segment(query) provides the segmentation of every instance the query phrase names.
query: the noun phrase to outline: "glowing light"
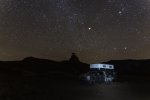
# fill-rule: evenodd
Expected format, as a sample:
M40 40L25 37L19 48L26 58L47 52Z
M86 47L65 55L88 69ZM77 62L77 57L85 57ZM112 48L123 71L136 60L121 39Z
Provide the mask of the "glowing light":
M118 15L122 15L122 11L117 12L120 14Z
M90 30L91 30L91 27L87 28Z
M127 47L124 47L124 50L127 50Z

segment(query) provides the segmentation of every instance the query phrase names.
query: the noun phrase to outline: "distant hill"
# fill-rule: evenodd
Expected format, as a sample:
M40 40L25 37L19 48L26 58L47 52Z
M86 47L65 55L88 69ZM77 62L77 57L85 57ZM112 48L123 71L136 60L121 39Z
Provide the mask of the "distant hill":
M113 64L115 67L115 71L116 69L117 75L119 80L130 80L128 81L135 80L150 80L150 59L144 60L134 60L128 59L130 60L112 60L107 62L103 62L106 63Z
M57 62L59 61L54 61L50 60L37 58L33 57L27 57L20 61L6 61L2 62L1 60L0 65L0 74L15 75L35 75L33 74L40 75L44 75L59 74L61 73L68 74L72 75L77 76L88 71L89 71L89 65L85 63L83 63L79 61L74 62L72 61L63 61Z
M42 59L33 57L29 57L22 59L24 60L16 61L0 61L0 77L3 76L7 75L12 76L23 76L30 75L28 76L41 75L60 75L65 74L69 75L76 76L78 77L79 75L87 72L90 70L89 67L91 65L82 62L79 60L75 54L73 54L69 60L63 61L55 61L46 59ZM107 62L103 62L103 63L112 64L115 66L116 76L117 76L117 80L122 81L141 80L150 80L150 59L146 59L148 60L112 60Z

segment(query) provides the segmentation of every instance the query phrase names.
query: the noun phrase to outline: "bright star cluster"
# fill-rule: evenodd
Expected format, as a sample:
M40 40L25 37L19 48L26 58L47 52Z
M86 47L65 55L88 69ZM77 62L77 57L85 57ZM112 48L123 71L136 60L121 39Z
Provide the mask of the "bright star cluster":
M59 61L69 59L72 52L76 53L81 61L89 63L93 63L115 59L146 59L150 58L150 5L150 0L12 0L0 0L0 60L14 60L23 59L24 57L31 56L50 59Z

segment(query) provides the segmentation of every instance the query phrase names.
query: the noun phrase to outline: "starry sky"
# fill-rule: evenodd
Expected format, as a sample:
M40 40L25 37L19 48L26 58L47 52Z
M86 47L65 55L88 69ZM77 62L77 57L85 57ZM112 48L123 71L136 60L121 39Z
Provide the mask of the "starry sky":
M60 61L69 59L72 52L76 53L80 60L87 63L94 63L111 60L120 59L146 59L150 58L150 0L0 0L0 60L18 60L30 56Z

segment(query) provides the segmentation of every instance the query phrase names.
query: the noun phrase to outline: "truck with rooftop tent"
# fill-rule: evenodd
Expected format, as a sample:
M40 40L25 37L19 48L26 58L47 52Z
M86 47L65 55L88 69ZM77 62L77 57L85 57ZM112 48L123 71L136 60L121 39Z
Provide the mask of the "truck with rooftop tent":
M96 83L110 83L114 80L115 76L114 65L110 64L105 64L98 63L94 64L90 64L89 68L90 66L90 71L82 75L81 76L81 81L85 83L95 84Z

